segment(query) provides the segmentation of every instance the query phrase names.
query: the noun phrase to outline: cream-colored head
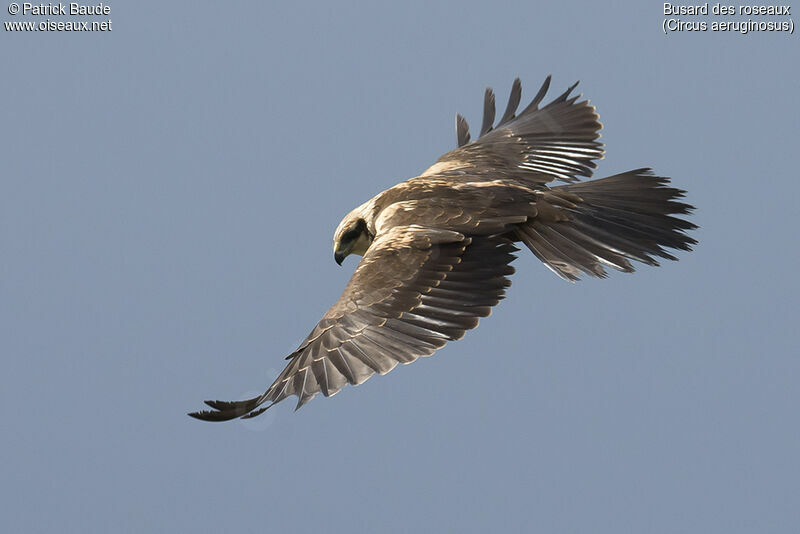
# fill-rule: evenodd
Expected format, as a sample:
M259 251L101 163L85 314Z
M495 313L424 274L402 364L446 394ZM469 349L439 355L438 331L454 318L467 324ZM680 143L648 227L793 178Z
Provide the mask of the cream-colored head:
M339 224L334 234L333 242L334 258L337 264L341 265L343 260L349 255L352 254L363 256L371 244L374 236L370 234L367 223L364 217L365 213L364 204L349 213Z

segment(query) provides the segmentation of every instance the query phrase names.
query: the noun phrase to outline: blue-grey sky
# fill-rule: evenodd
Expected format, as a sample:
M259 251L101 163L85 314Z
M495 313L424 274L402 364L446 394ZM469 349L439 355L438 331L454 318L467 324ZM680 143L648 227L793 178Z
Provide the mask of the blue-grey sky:
M0 414L0 508L4 532L490 532L791 532L800 530L800 360L798 356L798 147L799 37L785 33L663 33L661 2L220 2L110 2L112 32L0 32L0 161ZM689 192L700 244L675 263L568 285L527 254L521 254L508 297L479 328L431 357L295 411L287 401L248 423L206 424L185 416L207 398L238 399L268 387L290 353L340 293L356 262L352 257L339 269L331 257L331 235L343 214L381 190L416 174L455 144L453 117L458 111L479 126L483 89L493 85L503 106L513 78L521 76L525 100L551 72L554 94L580 78L579 90L599 108L607 152L596 177L650 165ZM70 17L9 15L3 3L1 21L68 21Z

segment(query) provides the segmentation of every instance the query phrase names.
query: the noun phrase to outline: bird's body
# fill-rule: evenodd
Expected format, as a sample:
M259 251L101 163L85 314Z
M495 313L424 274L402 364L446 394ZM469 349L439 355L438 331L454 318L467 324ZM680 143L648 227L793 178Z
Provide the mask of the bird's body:
M654 256L675 259L664 247L688 250L695 241L684 233L696 226L673 215L689 213L691 206L678 201L684 192L667 186L668 179L655 176L644 168L597 180L578 182L578 176L589 176L603 152L598 132L601 127L593 107L569 95L574 86L545 106L538 108L551 82L549 76L529 106L516 116L521 92L519 80L515 80L507 109L498 124L494 125L494 94L487 89L483 123L478 140L470 143L467 122L457 116L458 148L446 154L422 174L386 190L348 213L334 232L334 255L338 264L350 253L363 256L339 300L330 308L299 348L287 358L290 363L263 395L241 402L206 401L213 410L189 414L199 419L215 421L254 416L291 395L298 396L298 408L319 393L330 397L347 384L360 384L375 373L384 374L400 363L409 363L464 335L504 297L518 244L526 246L557 275L573 282L582 274L604 278L606 266L625 272L634 271L630 259L657 266ZM558 186L547 185L556 179L566 183Z

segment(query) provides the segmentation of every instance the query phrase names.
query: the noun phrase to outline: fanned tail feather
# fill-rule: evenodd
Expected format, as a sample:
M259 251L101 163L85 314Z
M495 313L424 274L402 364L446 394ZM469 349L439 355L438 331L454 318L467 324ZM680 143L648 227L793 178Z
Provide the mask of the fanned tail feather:
M695 224L675 216L690 213L694 208L680 200L686 192L669 186L669 178L652 175L651 169L638 169L607 178L555 187L543 193L536 205L543 216L535 217L517 229L517 237L547 266L562 278L571 281L578 280L581 273L596 277L606 277L605 266L624 272L633 272L632 260L655 266L659 265L656 257L672 260L678 259L665 249L690 250L697 241L684 232L697 228Z

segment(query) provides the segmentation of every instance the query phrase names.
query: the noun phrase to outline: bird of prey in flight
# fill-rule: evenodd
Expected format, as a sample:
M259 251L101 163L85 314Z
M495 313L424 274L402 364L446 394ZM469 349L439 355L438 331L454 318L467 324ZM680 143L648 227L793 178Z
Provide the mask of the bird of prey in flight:
M689 250L696 241L685 233L697 226L676 216L689 213L694 207L680 201L685 192L669 186L669 178L654 175L650 169L637 169L601 179L579 182L580 177L590 177L604 151L598 139L601 127L594 106L571 94L577 83L548 103L541 105L552 81L549 75L529 105L517 114L521 96L521 81L515 79L504 113L495 125L495 96L490 88L485 93L482 126L473 142L465 118L456 115L457 148L445 154L423 173L386 190L349 212L335 230L333 244L335 261L340 264L350 254L363 256L339 299L326 313L299 347L287 357L288 365L262 395L243 401L205 401L211 409L188 414L208 422L253 417L293 394L298 398L297 409L321 392L325 397L337 394L346 384L360 385L375 373L386 374L399 363L407 364L433 353L448 341L460 339L504 297L518 244L527 248L559 277L572 282L582 275L605 278L607 268L632 273L633 261L658 266L656 258L676 259L667 249Z

